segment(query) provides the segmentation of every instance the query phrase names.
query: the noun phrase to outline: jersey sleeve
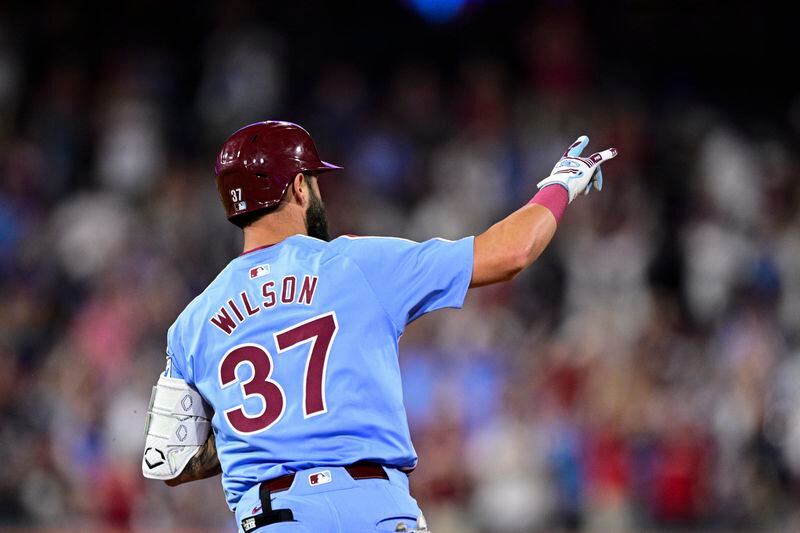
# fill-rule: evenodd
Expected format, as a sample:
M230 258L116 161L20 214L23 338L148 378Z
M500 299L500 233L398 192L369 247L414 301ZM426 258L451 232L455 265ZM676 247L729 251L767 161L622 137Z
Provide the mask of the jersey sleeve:
M473 236L454 241L437 238L420 243L404 239L385 237L341 237L332 242L338 247L338 252L348 257L357 264L379 301L397 327L401 329L407 324L429 312L446 307L461 308L473 273Z
M186 370L186 362L183 349L181 344L179 335L177 329L178 327L177 322L169 328L167 335L167 339L166 356L167 360L165 372L167 376L182 379L188 383L192 384L191 376L189 376Z

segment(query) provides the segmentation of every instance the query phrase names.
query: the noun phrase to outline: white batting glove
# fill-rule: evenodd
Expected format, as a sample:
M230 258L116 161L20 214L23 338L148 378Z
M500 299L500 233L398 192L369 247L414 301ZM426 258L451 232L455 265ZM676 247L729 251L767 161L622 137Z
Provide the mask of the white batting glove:
M567 190L570 204L581 192L588 194L593 185L598 191L602 190L603 180L600 164L617 156L617 148L611 148L595 153L588 157L580 157L581 152L589 144L589 138L583 134L568 148L554 167L549 177L541 181L537 185L539 189L554 184L559 184Z

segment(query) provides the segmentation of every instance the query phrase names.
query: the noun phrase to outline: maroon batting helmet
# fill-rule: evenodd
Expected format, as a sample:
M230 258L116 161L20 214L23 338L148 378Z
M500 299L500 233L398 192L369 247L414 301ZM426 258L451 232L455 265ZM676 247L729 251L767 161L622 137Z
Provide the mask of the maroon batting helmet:
M229 221L244 214L272 207L280 203L294 177L300 172L319 173L343 168L320 160L311 135L297 124L279 121L266 121L248 125L238 130L225 141L216 160L215 171L218 190Z

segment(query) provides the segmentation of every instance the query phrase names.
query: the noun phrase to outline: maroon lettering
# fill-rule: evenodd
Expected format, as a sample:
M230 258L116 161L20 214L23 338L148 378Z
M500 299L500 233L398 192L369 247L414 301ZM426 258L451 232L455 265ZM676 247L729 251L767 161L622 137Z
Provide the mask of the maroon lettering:
M273 289L275 285L273 281L268 281L262 285L262 294L265 299L263 303L263 308L269 308L273 307L276 303L276 295Z
M215 316L210 318L210 322L216 326L223 331L226 335L230 335L237 326L225 307L221 307L219 312Z
M310 276L306 275L303 280L303 284L299 296L299 302L307 305L311 305L314 295L318 279L318 276Z
M296 278L293 276L288 276L283 279L282 283L281 298L281 303L292 303L295 297L296 285Z
M225 411L224 415L232 428L241 434L251 434L266 430L280 419L284 413L285 399L283 391L279 385L270 379L273 367L270 355L265 348L257 345L247 344L236 347L226 354L223 358L219 368L220 374L219 378L220 384L224 388L238 381L236 370L241 363L250 363L253 370L252 376L246 381L240 384L246 397L258 396L263 404L262 413L251 417L244 409L243 405Z
M240 322L244 321L244 317L241 312L233 301L232 299L229 299L227 303L232 310L235 314L239 321Z
M240 296L246 312L248 316L252 316L260 311L260 307L253 308L250 303L247 293L243 291Z
M306 371L304 391L304 418L327 412L325 389L325 382L327 361L332 341L338 328L335 312L331 312L317 317L276 334L276 341L280 353L312 339L310 351L306 365Z

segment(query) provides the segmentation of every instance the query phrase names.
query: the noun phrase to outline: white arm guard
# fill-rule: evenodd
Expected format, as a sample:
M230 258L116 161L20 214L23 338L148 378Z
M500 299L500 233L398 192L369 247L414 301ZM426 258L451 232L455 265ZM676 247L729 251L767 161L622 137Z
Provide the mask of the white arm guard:
M167 480L176 478L209 437L211 412L200 395L183 380L166 376L162 374L152 392L145 428L146 440L142 463L142 471L145 478Z

